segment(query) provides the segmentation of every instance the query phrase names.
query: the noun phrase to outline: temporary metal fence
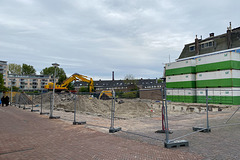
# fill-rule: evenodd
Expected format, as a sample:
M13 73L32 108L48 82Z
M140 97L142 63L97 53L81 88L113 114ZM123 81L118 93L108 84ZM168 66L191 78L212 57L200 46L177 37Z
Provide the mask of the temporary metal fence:
M212 94L214 90L216 93L223 90L221 89L216 89L212 90L207 88L205 89L177 89L180 98L184 96L189 92L193 97L198 95L197 93L203 92L205 96L205 100L201 99L201 102L206 102L200 104L202 109L200 113L206 115L204 126L192 126L193 132L185 132L183 135L177 134L170 135L171 129L175 130L169 123L172 119L168 117L169 111L174 110L172 100L168 92L176 91L176 89L167 89L163 87L159 89L161 93L159 100L154 100L154 105L159 104L159 109L155 111L155 117L152 116L153 110L152 106L145 106L149 111L146 116L145 111L139 110L140 108L133 108L132 113L136 112L143 113L139 117L143 116L145 120L139 119L144 122L149 120L156 118L152 127L149 131L139 127L134 128L134 120L128 122L132 123L125 126L120 126L124 128L115 127L116 117L117 119L125 119L125 117L117 116L120 110L128 108L127 99L122 97L121 95L129 95L130 92L116 92L113 90L109 91L112 95L107 103L111 106L107 109L109 113L109 117L102 117L105 118L110 118L109 131L111 134L121 130L124 133L133 135L164 142L165 147L169 148L183 146L188 146L188 141L179 139L201 132L211 132L211 129L215 128L240 124L240 122L234 121L234 123L230 123L239 112L239 107L227 118L217 124L212 125L210 116L213 105L208 103L212 101ZM100 93L88 93L84 92L74 93L57 93L53 94L52 92L44 93L43 92L36 94L28 94L20 93L15 95L14 100L17 107L25 109L30 109L33 111L40 112L40 114L50 114L49 118L53 117L61 111L69 112L69 117L60 117L72 122L74 125L79 124L85 124L89 126L97 126L106 128L106 125L101 126L95 123L83 121L84 119L83 115L87 115L87 110L83 109L91 106L84 106L81 102L85 100L92 101L96 99L101 103L105 103L104 100L99 100ZM200 105L195 103L191 103L186 108L190 112L194 110L190 106ZM236 89L231 89L229 91L233 96L240 91ZM165 136L153 133L157 130L162 132L160 133L165 133ZM146 101L142 99L135 99L139 104ZM217 107L217 111L221 111L221 107ZM53 105L53 96L57 96L54 99L55 103ZM65 103L66 101L67 107L60 103ZM130 108L124 112L131 112ZM130 91L135 93L137 95L137 91ZM89 105L94 105L94 103L90 103ZM224 92L228 92L225 88ZM81 118L81 122L77 120ZM185 99L188 101L192 99ZM137 122L138 119L135 117ZM95 114L94 116L99 116ZM174 103L178 104L179 102Z
M205 88L200 88L196 89L165 89L169 93L165 94L168 95L172 91L180 91L181 93L185 93L185 91L189 91L195 93L200 92L198 91L205 92L205 114L206 112L205 128L204 126L198 127L193 126L193 132L189 133L185 133L187 134L180 136L170 139L167 131L166 134L165 147L170 148L173 146L180 146L182 142L184 143L188 143L187 141L183 140L178 140L183 138L199 132L211 132L211 129L221 127L223 127L235 125L240 125L240 122L232 123L228 123L234 116L239 110L240 107L238 105L237 108L229 118L223 120L222 122L218 121L218 124L215 124L211 126L211 120L209 117L209 111L213 111L213 105L209 106L209 101L213 99L210 99L215 96L211 95L211 98L209 98L209 91L212 95L213 92L222 92L220 91L230 92L233 94L229 95L229 99L231 99L230 95L231 96L239 95L238 94L240 91L240 90L234 89L228 89L230 90L218 88L213 89ZM166 128L168 131L168 124L167 107L167 103L172 102L168 100L168 96L166 96L165 106L166 110ZM234 99L237 104L239 100L240 102L240 96L238 96L231 98ZM222 111L222 108L217 105L223 105L221 104L215 104L215 107L219 110L217 111ZM186 96L184 95L178 95L181 96ZM191 105L196 105L196 103ZM186 146L189 144L185 144ZM197 95L198 94L194 95L197 96Z

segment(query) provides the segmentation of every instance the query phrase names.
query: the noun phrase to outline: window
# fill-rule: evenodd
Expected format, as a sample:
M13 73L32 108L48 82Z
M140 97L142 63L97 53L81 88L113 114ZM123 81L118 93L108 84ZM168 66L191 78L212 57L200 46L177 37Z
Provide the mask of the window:
M212 47L213 47L213 41L211 41L213 40L202 43L201 43L200 47L201 45L201 49Z
M209 47L213 46L213 42L209 42Z
M191 52L195 51L195 46L189 46L189 51Z
M209 43L205 43L205 46L206 48L209 47Z

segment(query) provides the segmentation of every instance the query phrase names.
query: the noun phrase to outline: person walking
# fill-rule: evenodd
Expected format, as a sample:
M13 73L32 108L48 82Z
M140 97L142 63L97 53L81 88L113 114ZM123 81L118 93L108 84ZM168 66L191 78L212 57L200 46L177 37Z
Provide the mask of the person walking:
M3 95L1 99L2 104L2 108L4 106L5 102L5 97Z
M7 107L9 104L9 97L7 95L5 101Z

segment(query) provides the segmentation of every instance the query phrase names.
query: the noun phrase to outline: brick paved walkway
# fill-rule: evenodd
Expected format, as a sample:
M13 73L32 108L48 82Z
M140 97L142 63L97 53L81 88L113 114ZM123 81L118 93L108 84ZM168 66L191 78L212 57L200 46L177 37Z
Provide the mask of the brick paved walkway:
M10 106L8 107L0 107L0 159L8 160L23 159L85 159L139 159L203 159L200 155L174 150L166 149L161 147L138 142L133 140L129 140L109 134L103 133L86 128L83 126L74 126L59 120L51 120L46 116L40 115Z

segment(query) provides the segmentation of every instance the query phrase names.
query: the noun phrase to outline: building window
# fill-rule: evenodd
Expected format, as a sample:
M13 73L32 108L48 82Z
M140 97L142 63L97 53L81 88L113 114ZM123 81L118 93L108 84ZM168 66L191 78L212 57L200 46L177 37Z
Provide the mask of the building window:
M201 44L201 49L208 48L213 46L213 41L207 41L209 42L205 42Z
M190 53L191 52L195 51L195 46L190 46L189 49Z
M209 43L205 43L205 47L209 47Z
M213 42L209 42L209 47L213 46Z

